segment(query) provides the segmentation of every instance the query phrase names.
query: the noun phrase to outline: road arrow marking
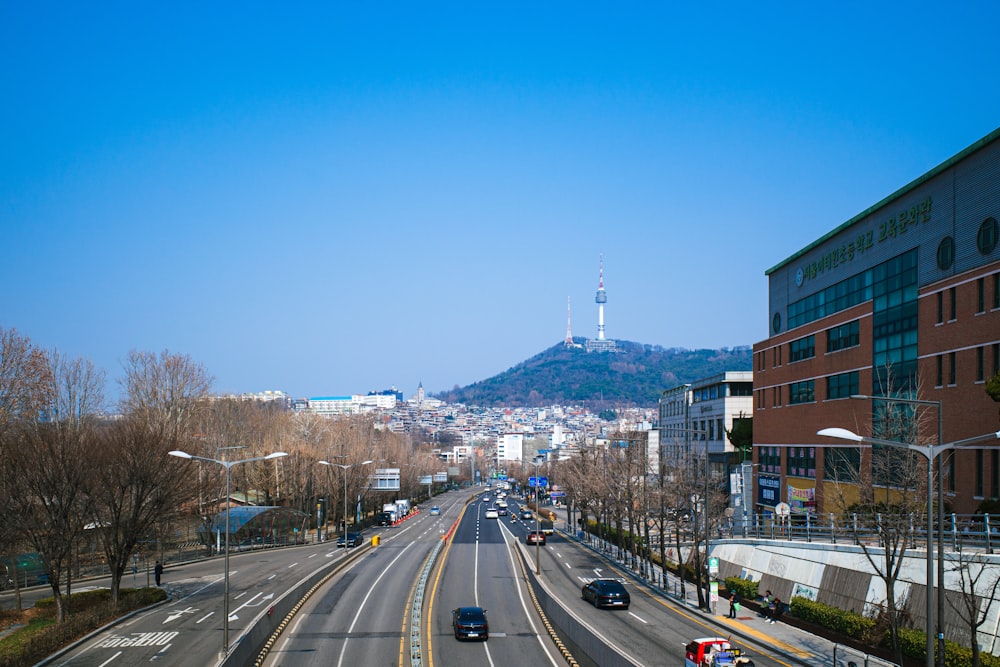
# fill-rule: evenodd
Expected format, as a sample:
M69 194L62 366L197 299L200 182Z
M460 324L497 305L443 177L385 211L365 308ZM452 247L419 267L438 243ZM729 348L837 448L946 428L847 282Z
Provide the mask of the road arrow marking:
M197 609L189 607L187 609L181 610L176 611L169 615L167 617L163 622L165 624L172 621L176 620L186 614L192 614L199 610Z

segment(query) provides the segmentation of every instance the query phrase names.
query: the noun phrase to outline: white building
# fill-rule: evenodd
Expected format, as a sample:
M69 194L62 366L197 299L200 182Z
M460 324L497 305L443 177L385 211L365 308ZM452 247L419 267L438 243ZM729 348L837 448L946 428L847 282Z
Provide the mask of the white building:
M503 462L521 462L523 459L523 444L524 436L520 433L505 433L497 436L496 460L498 467L503 467Z
M751 419L753 412L753 371L728 371L723 373L672 388L663 392L659 402L660 426L660 436L665 456L669 458L671 451L689 452L697 454L706 450L713 461L722 461L735 450L726 435L726 430L732 430L734 421L741 419Z

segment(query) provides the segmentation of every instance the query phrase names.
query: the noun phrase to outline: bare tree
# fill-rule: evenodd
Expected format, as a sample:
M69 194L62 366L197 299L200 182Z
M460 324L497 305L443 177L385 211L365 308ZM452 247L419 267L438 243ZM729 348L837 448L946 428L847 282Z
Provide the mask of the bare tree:
M121 583L130 558L140 543L154 537L158 525L178 504L186 473L183 464L171 461L167 455L170 445L161 434L152 429L137 416L126 416L104 425L91 455L93 462L101 471L101 475L91 487L91 526L98 535L110 570L112 603L118 605Z
M844 512L857 514L860 520L853 524L855 532L874 532L878 539L872 545L856 534L856 540L873 570L882 581L886 591L886 601L881 613L889 628L894 660L902 663L902 648L899 631L905 621L906 598L899 598L896 585L908 550L916 538L916 527L926 515L927 494L933 491L927 488L927 459L907 449L876 445L872 450L862 452L858 465L851 465L849 457L840 456L840 464L831 473L834 501ZM872 435L880 439L920 445L931 444L936 435L932 435L929 424L919 406L906 402L919 393L919 385L888 390L886 400L873 401ZM885 374L887 387L898 387L889 368Z
M104 376L88 360L69 360L54 352L48 355L51 383L48 403L43 406L44 420L19 422L3 462L12 504L10 516L18 533L41 555L55 600L58 622L64 621L67 611L60 585L65 574L67 597L71 592L70 564L84 529L84 517L88 516L91 500L88 491L94 480L100 477L90 464L97 438L96 415L103 403Z
M22 336L14 329L5 329L0 326L0 432L13 421L22 420L33 421L37 419L39 411L52 400L53 382L52 371L46 354L32 344L29 338Z
M10 458L8 450L16 445L17 437L7 437L9 427L13 424L37 421L41 408L51 402L53 387L52 371L46 354L35 347L27 337L20 335L16 330L0 328L0 463L7 464ZM20 581L17 575L17 558L22 544L16 528L22 518L9 516L17 507L13 500L18 492L15 485L16 479L9 474L0 475L0 501L9 513L6 520L0 523L0 556L6 555L10 563L10 577L14 586L15 605L18 610L22 609Z
M952 555L956 563L952 571L958 575L958 595L945 595L949 605L965 625L969 632L969 640L972 652L972 667L980 667L980 651L978 637L978 628L984 624L1000 589L1000 575L994 574L995 570L981 554L970 554L959 551Z
M166 351L159 354L132 350L123 364L124 375L120 382L122 393L120 411L124 414L135 415L153 431L161 434L173 443L180 443L192 435L190 430L196 410L204 404L202 400L207 396L213 380L202 366L186 355L172 354Z

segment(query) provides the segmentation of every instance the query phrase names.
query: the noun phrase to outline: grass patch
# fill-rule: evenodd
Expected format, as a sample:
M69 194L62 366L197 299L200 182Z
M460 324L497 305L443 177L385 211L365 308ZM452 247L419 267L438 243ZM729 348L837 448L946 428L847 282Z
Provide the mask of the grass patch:
M5 628L19 626L9 634L0 639L0 667L30 667L116 618L159 601L166 599L165 590L157 588L121 589L119 606L115 607L111 604L109 590L89 591L72 595L68 602L69 613L63 623L56 623L54 601L51 597L40 601L32 608L19 613L13 610L4 610L0 615L0 624Z

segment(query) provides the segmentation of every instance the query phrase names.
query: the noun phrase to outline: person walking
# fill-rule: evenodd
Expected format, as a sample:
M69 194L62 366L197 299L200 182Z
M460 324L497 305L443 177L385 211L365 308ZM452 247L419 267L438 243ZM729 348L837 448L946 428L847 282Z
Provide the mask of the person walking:
M158 559L155 564L154 570L155 584L158 588L161 586L161 579L164 569L162 564Z
M738 594L734 591L732 591L729 598L730 608L729 614L729 618L734 619L737 617L737 614L740 609L740 602Z

